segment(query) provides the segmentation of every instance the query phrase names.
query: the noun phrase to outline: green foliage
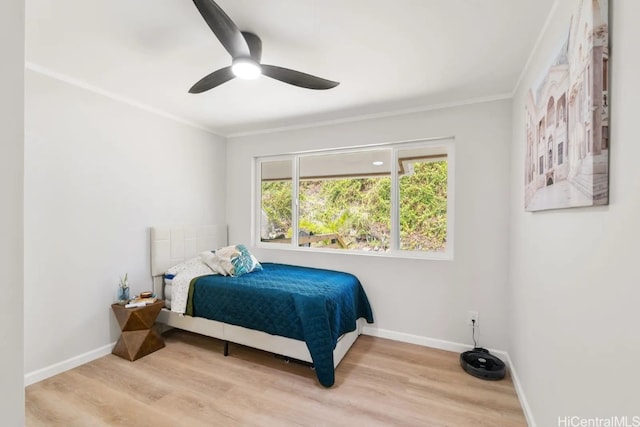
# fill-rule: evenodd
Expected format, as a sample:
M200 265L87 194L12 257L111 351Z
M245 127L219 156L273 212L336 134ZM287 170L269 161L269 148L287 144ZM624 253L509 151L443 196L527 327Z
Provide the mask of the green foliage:
M262 182L262 208L267 215L269 222L277 232L285 232L291 227L292 211L292 186L290 181L277 181L275 182Z
M400 177L400 214L401 248L408 250L428 250L435 251L444 249L446 241L447 186L447 161L414 163L414 174Z
M386 250L390 245L390 232L391 180L389 176L369 178L352 178L305 181L300 182L299 229L314 234L338 233L350 249L361 249ZM414 173L400 177L400 214L401 248L407 250L443 250L446 244L447 168L446 161L414 163ZM274 227L284 232L291 230L291 182L262 182L262 207Z
M315 234L338 233L349 248L369 247L373 241L373 246L382 247L382 240L386 239L388 247L389 225L389 198L381 198L380 194L389 193L390 180L387 176L383 178L352 178L325 180L305 181L300 184L301 203L300 208L300 228Z

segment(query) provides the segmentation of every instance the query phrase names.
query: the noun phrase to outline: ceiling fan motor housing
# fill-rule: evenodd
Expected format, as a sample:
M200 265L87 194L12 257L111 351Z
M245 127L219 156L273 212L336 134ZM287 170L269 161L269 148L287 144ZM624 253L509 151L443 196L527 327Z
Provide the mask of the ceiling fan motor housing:
M261 75L261 68L259 64L251 58L235 58L232 63L232 71L235 76L242 79L255 79Z

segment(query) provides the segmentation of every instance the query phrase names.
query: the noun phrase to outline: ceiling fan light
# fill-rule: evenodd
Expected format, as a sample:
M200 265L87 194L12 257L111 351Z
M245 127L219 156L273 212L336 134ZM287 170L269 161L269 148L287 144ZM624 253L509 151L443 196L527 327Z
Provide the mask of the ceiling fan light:
M261 75L261 66L251 59L247 58L240 58L233 61L232 67L232 71L235 76L242 79L255 79Z

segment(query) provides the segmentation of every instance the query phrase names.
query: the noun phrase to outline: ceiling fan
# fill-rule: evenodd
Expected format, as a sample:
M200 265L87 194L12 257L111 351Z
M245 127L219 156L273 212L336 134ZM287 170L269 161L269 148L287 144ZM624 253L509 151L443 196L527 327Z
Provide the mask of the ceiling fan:
M191 87L189 93L200 93L218 86L236 77L250 79L264 75L283 82L304 88L319 90L324 90L336 87L340 83L290 69L261 63L262 45L261 39L256 35L250 32L241 32L225 12L212 0L193 0L201 15L224 47L232 57L232 65L217 70L204 77Z

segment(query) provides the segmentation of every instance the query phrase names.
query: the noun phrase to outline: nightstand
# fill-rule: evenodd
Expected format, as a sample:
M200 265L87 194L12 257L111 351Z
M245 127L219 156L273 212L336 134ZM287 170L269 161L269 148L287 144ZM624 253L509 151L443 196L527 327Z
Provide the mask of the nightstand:
M120 326L122 333L111 354L116 355L131 361L136 360L166 346L162 338L153 327L156 319L164 304L162 300L142 307L132 308L125 308L124 305L114 304L111 307Z

